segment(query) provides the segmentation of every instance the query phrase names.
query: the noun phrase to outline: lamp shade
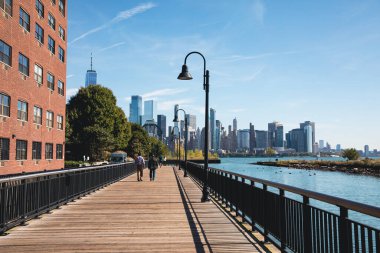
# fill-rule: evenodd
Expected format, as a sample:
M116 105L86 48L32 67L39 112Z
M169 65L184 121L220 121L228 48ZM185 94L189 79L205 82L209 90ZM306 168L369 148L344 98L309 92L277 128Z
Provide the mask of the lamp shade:
M191 75L188 71L188 68L186 64L185 63L182 67L182 70L178 77L179 80L189 80L193 79Z

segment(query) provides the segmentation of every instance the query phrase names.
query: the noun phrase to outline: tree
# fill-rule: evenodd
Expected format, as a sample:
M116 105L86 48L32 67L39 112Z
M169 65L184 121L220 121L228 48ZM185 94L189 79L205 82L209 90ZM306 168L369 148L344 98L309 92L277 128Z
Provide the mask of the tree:
M357 151L357 150L353 148L348 148L350 149L345 149L342 154L343 159L344 158L347 158L349 160L357 160L360 156L360 155Z
M272 156L270 155L275 155L276 153L276 152L273 148L269 147L265 150L265 154L269 155Z
M100 160L105 158L105 152L110 152L116 149L125 149L131 136L131 129L124 114L123 110L116 105L116 99L111 90L100 85L92 85L80 89L76 95L72 97L68 103L67 108L66 148L71 151L71 157L77 160L81 160L84 155L89 156L92 161Z
M133 123L129 123L131 126L132 137L130 138L127 146L127 153L132 156L132 155L140 153L144 156L148 156L149 153L151 149L148 133L139 125Z

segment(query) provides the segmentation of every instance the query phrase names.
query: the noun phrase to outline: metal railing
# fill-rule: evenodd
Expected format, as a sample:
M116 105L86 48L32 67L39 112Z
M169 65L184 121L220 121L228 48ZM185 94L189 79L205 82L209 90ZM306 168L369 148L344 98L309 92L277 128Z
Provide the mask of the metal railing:
M119 164L91 167L40 173L36 174L0 179L0 234L13 227L38 216L82 196L119 180L136 172L134 163Z
M213 168L209 168L208 180L210 191L214 198L233 210L252 226L252 230L259 230L264 236L266 241L270 241L280 248L282 252L336 252L344 253L349 252L380 252L380 230L353 220L348 217L348 211L354 211L380 219L380 208L348 200L269 181ZM205 176L202 164L188 163L188 172L197 182L202 183ZM337 206L340 210L338 215L309 204L311 199ZM288 192L301 196L304 201L298 201L284 195ZM268 187L274 188L277 192L269 191Z

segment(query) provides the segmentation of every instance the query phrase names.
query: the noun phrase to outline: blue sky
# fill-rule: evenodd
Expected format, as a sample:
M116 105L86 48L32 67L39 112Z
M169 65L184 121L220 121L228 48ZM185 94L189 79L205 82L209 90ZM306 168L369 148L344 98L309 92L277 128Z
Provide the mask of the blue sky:
M98 83L112 89L119 103L129 117L129 99L131 95L143 95L145 99L155 99L158 104L158 113L166 114L170 121L173 116L173 106L177 103L189 113L197 115L197 126L204 126L204 92L202 88L202 78L203 64L199 56L193 55L188 60L189 70L194 77L193 81L180 81L176 79L186 54L194 50L202 52L205 56L210 74L210 106L216 109L217 118L227 127L236 116L239 129L248 128L251 121L257 129L267 129L267 122L278 121L283 123L286 132L299 126L299 122L310 120L316 122L316 140L323 139L334 145L341 144L343 148L355 147L361 150L366 143L372 148L380 149L379 113L380 107L380 1L371 0L317 1L275 1L253 0L225 1L175 0L150 1L112 0L108 1L94 0L69 1L67 95L74 94L84 83L85 73L89 66L90 52L94 54L94 67L98 73Z

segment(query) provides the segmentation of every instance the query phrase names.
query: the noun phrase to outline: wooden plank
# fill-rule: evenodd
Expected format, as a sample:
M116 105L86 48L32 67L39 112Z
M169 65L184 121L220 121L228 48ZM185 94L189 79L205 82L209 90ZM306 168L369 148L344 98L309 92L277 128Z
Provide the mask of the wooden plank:
M79 251L92 252L265 252L257 242L250 239L213 203L200 203L201 191L190 178L184 178L170 167L162 167L157 172L157 181L151 182L144 177L144 181L137 183L135 174L129 177L85 197L55 210L50 214L46 214L37 219L30 221L27 226L20 226L10 230L8 235L0 237L0 252L75 252Z

